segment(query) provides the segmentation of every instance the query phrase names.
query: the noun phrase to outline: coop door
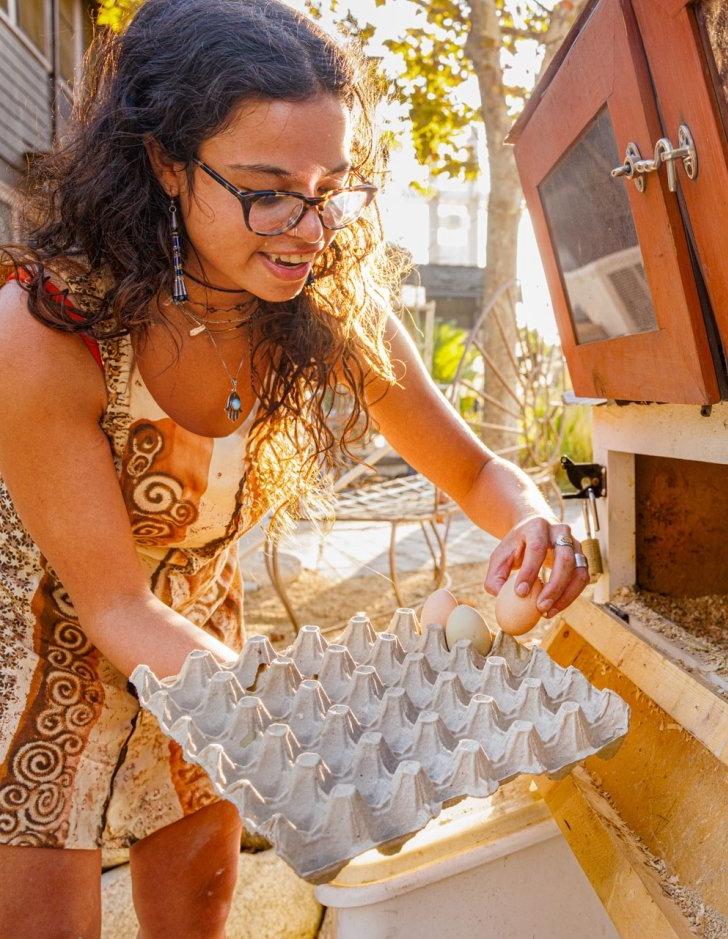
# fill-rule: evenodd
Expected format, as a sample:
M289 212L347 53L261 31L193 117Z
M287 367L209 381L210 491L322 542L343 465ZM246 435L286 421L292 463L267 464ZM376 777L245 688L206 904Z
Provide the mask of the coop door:
M725 141L728 124L728 4L723 0L670 0L666 9L663 0L632 0L656 90L659 112L667 137L675 143L681 126L689 127L696 148L697 170L691 180L678 165L678 185L712 308L724 348L728 348L728 271L725 248L728 225L728 148Z
M714 367L678 201L665 168L650 172L644 161L652 159L657 141L664 136L641 41L630 4L624 0L604 0L596 5L527 119L516 142L516 157L539 244L575 391L580 395L635 400L707 403L719 399Z

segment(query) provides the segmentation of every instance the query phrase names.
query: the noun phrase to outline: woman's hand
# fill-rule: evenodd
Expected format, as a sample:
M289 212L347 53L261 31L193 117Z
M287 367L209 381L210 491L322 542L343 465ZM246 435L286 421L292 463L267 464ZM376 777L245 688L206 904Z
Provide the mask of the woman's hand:
M454 500L477 527L503 539L492 556L485 585L487 593L497 594L514 568L521 568L520 581L528 594L544 562L553 561L551 577L539 598L539 608L552 616L566 608L582 591L589 580L588 570L575 568L575 552L582 553L580 544L550 549L558 535L570 536L569 526L558 523L532 479L520 468L489 450L441 393L432 380L403 324L393 314L388 321L385 337L390 344L392 357L398 364L398 384L389 387L380 379L373 380L366 386L370 415L395 451Z
M569 525L551 521L541 516L531 516L520 522L504 537L491 556L484 586L487 593L496 596L514 568L520 568L520 575L516 584L516 592L523 596L527 595L536 579L542 566L546 564L552 568L548 581L538 597L537 606L545 617L552 617L568 607L584 589L590 580L588 568L576 568L575 553L583 553L580 543L573 537ZM564 545L553 546L560 535L573 540L573 547Z

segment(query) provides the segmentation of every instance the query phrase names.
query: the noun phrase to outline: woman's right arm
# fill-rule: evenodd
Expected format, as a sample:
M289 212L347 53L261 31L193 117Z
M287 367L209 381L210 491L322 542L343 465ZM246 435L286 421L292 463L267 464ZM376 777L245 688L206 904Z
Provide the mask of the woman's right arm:
M128 676L138 664L146 663L158 677L176 674L192 649L208 649L222 661L234 662L236 653L153 596L136 552L109 442L98 424L107 400L102 373L78 336L60 333L35 320L28 311L26 292L13 281L0 289L0 471L25 527L68 591L85 634L122 673Z

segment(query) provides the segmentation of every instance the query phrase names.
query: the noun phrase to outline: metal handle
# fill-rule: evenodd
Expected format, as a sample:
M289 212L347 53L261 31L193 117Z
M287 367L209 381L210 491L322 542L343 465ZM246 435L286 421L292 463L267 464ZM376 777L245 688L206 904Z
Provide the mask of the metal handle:
M626 149L625 160L623 164L615 168L611 172L612 178L619 178L623 177L628 179L634 181L636 187L641 193L645 188L645 180L643 175L636 175L642 171L637 170L638 165L644 162L638 147L634 142L629 142Z
M630 177L633 172L632 166L628 162L615 168L611 172L611 177L616 178L626 176Z
M698 162L697 151L690 131L686 124L679 126L678 135L678 147L674 147L668 138L662 138L657 141L655 148L655 162L667 163L668 185L671 192L677 192L677 162L681 161L690 180L695 180L698 174Z
M637 161L634 165L635 172L643 174L648 174L657 171L659 168L659 161L646 159Z
M658 171L663 164L667 165L668 186L671 192L677 192L678 178L677 163L682 162L689 180L696 180L698 173L698 156L692 135L687 125L681 124L678 131L678 146L674 147L669 139L665 137L659 139L656 144L653 159L642 159L639 149L634 142L628 143L624 163L610 172L613 178L625 178L633 180L639 192L645 191L647 174Z
M625 177L634 181L637 188L640 192L644 192L646 185L645 176L659 170L663 157L663 149L656 150L655 159L643 159L636 144L629 142L627 149L625 164L612 170L611 174L613 178ZM659 141L658 146L665 142Z

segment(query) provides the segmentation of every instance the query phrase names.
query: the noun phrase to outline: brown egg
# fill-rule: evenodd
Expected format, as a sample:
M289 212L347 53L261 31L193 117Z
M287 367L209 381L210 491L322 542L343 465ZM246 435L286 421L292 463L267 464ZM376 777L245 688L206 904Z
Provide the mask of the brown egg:
M544 585L540 578L536 579L529 594L524 597L518 596L515 591L516 581L520 571L513 571L497 595L495 603L495 613L498 624L504 632L514 635L520 635L527 632L535 626L542 616L536 605L538 597Z
M444 627L451 613L457 606L457 601L450 591L444 588L435 591L428 597L423 606L420 616L420 621L423 627L425 627L430 624L436 624Z
M448 647L452 649L455 643L461 639L467 639L471 641L475 650L484 656L489 653L492 645L492 636L484 619L478 611L471 607L464 605L458 605L449 615L445 629L445 635Z

